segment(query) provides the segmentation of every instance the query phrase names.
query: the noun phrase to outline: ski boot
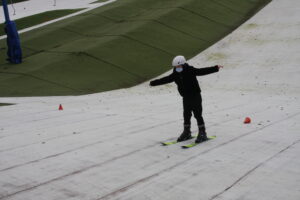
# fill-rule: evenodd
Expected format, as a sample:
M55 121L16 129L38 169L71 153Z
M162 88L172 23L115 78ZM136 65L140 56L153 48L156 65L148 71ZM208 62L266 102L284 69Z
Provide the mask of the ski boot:
M188 125L184 125L184 130L180 136L177 140L177 142L181 142L192 138L190 128L192 126Z
M204 141L208 140L207 135L205 130L205 126L204 125L200 125L199 127L198 125L199 131L199 132L197 137L195 143L200 143Z

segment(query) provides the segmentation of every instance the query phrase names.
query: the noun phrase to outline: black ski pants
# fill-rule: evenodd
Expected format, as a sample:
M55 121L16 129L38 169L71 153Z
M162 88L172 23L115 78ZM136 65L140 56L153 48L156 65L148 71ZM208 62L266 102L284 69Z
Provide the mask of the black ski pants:
M193 113L195 118L196 118L198 126L204 126L204 121L202 115L202 101L201 94L197 95L189 97L183 97L183 111L184 121L184 125L189 125L191 124L191 120L192 114Z

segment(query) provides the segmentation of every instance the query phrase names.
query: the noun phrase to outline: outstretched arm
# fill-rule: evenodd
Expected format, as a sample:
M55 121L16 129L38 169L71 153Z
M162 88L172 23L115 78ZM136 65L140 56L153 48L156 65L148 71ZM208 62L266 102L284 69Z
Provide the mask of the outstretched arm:
M223 66L217 65L216 66L203 68L197 69L199 68L194 68L194 71L197 76L200 76L209 74L213 73L218 72L220 68L223 68Z
M155 79L157 80L150 81L150 86L156 86L165 84L173 82L174 80L173 74L169 74L171 75L164 77L160 79Z

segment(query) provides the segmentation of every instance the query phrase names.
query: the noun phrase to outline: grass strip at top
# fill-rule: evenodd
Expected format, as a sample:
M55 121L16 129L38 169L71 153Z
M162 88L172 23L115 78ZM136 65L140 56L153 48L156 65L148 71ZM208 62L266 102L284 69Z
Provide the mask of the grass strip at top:
M12 104L4 103L0 103L0 106L5 106L14 105Z
M82 10L83 9L67 9L63 10L49 11L46 12L30 16L15 20L14 20L17 26L18 30L20 30L34 26L42 23L56 19ZM4 24L0 24L0 35L5 35L4 28Z
M20 35L24 56L24 63L17 65L6 64L4 53L5 49L5 41L0 41L0 66L0 96L23 96L66 95L78 95L105 91L133 86L156 76L170 69L170 62L175 55L185 55L188 59L196 55L231 32L271 0L253 0L249 1L231 0L189 0L185 1L179 0L123 0L97 8L88 12Z
M95 0L95 1L90 4L99 3L103 3L108 1L110 0L96 0L98 1Z

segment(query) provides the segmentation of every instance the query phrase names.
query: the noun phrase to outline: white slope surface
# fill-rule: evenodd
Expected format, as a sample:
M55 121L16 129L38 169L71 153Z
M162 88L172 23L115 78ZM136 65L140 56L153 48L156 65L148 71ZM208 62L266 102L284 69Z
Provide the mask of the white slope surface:
M0 107L0 200L91 200L110 199L135 200L153 199L176 200L215 199L230 200L234 199L253 200L261 199L268 200L300 200L300 133L300 100L299 78L300 48L300 1L290 0L273 0L268 6L230 35L188 62L194 66L201 67L217 64L222 64L226 67L217 74L199 77L202 90L204 113L208 135L217 135L217 138L191 149L183 150L179 144L166 147L161 146L159 142L175 139L182 130L182 104L174 84L151 88L146 83L132 88L97 94L72 97L0 98L0 102L17 103L13 106ZM252 123L247 125L242 123L245 116L252 117ZM64 111L57 111L59 103L63 105ZM193 130L197 130L194 119Z

